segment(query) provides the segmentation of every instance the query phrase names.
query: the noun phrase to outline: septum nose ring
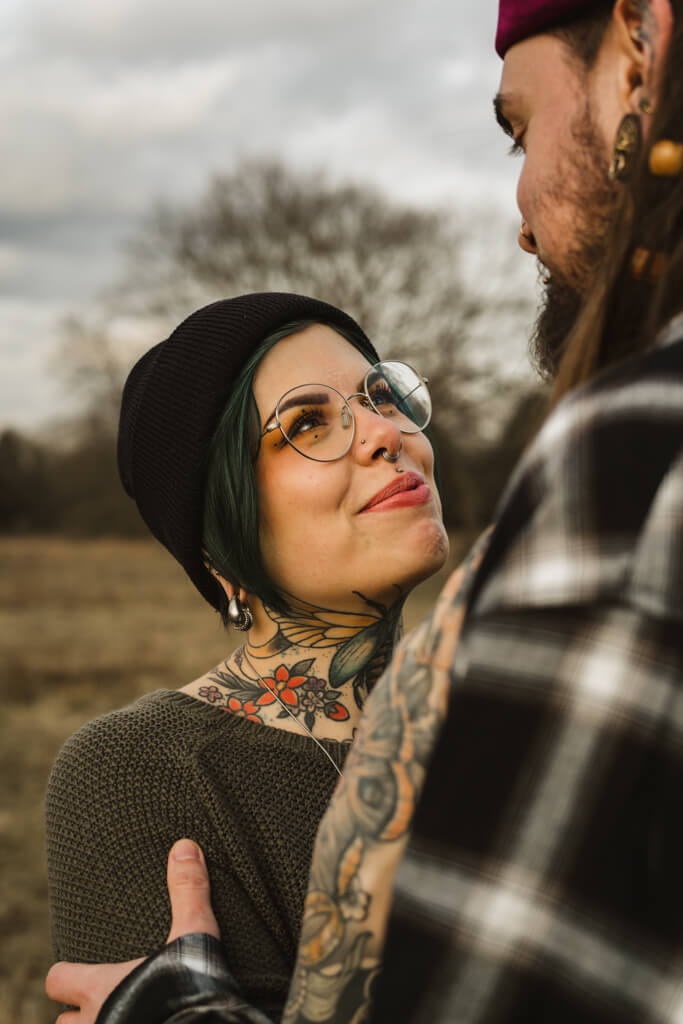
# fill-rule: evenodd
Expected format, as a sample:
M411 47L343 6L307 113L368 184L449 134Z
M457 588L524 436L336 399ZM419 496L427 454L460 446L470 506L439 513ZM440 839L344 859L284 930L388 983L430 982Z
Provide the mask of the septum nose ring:
M397 462L400 456L402 448L402 441L395 455L391 455L385 448L382 452L383 458L388 462L393 463Z

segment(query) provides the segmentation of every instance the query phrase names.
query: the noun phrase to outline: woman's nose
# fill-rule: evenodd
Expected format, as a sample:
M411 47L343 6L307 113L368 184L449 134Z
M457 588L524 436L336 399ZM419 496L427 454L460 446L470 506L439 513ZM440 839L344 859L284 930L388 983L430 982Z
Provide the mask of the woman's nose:
M370 461L381 455L385 450L391 455L395 455L399 452L401 445L401 433L399 427L393 422L374 410L371 406L358 402L353 410L356 421L356 436L354 442L354 449L357 457L364 461Z

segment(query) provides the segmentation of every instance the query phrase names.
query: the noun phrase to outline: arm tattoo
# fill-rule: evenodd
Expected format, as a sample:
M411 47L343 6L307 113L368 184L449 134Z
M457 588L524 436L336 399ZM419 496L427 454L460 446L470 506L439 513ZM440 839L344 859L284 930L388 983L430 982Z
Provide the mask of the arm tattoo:
M378 972L395 871L406 844L414 810L422 788L427 764L446 711L451 666L464 614L466 596L488 540L488 533L474 549L465 565L451 577L431 617L405 640L370 698L342 777L318 832L305 907L297 963L282 1024L340 1021L362 1024L369 1016L372 983Z

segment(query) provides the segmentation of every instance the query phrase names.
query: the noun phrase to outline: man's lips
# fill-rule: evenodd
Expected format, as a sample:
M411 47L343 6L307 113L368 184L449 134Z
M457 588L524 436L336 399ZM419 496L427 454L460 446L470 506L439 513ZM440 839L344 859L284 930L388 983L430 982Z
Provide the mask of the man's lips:
M360 511L364 513L373 510L383 510L392 508L423 504L431 499L431 491L420 474L413 472L408 472L399 476L387 486L375 494L370 500Z

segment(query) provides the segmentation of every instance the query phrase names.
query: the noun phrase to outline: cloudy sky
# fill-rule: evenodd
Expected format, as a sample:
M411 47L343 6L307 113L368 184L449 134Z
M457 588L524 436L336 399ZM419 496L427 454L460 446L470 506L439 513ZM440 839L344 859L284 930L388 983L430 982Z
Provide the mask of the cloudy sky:
M231 167L243 157L278 157L295 168L325 168L333 178L369 181L398 197L423 204L446 202L485 246L493 237L530 291L533 272L515 252L515 165L490 113L501 65L492 49L498 0L259 0L0 0L0 161L0 423L29 428L67 411L68 399L49 359L64 314L86 311L120 271L123 243L156 198L185 201L202 192L211 173Z

